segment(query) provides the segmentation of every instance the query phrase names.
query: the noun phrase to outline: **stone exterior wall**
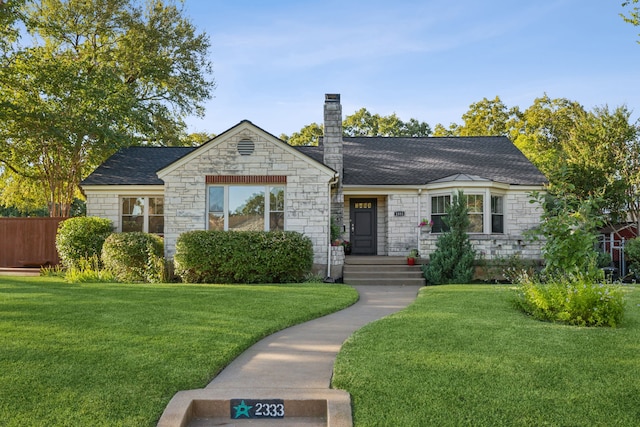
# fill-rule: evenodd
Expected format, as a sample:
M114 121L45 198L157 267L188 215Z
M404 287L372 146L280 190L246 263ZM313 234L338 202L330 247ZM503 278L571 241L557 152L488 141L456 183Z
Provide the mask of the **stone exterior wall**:
M388 256L406 256L411 249L418 248L418 226L419 221L418 202L418 192L408 193L390 194L387 199L388 237ZM422 206L426 206L423 200L421 200Z
M320 166L316 167L294 154L292 150L265 134L255 131L251 125L241 125L237 132L196 151L197 155L163 173L161 177L165 183L165 255L171 259L175 253L175 244L180 234L192 230L203 230L207 228L207 186L205 182L205 176L269 176L278 175L287 177L285 197L285 230L301 232L312 240L314 251L314 261L317 270L327 265L329 230L329 182L332 176ZM249 139L255 143L255 151L250 155L240 155L237 150L238 141Z
M526 192L515 191L504 195L504 214L505 233L497 234L470 234L470 240L474 248L481 257L486 260L501 260L516 255L523 259L532 260L541 260L541 242L530 242L523 233L539 224L542 207L537 204L529 203L530 198ZM427 230L421 230L420 237L420 249L422 257L426 257L436 249L436 241L439 234L431 233Z
M87 212L87 216L92 216L109 219L113 222L115 231L120 229L119 202L120 204L119 194L107 193L88 193L86 202Z

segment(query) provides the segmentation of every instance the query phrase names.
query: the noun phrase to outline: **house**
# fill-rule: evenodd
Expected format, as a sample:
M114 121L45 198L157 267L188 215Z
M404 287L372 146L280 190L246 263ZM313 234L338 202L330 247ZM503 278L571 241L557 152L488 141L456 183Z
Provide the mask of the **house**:
M319 147L293 147L249 121L243 121L198 147L134 147L122 149L109 158L80 184L87 198L87 215L110 218L118 231L146 231L165 235L165 255L172 259L179 234L192 230L293 230L306 234L313 242L315 267L319 271L331 264L330 231L332 221L340 226L343 238L351 242L353 255L405 256L411 248L418 248L424 257L434 250L437 237L444 227L443 218L452 194L459 189L465 192L471 221L470 236L475 247L487 260L517 254L526 259L540 259L540 247L525 241L522 233L540 223L541 206L530 203L530 192L544 190L547 179L506 137L447 137L443 138L343 137L340 94L326 94L324 107L325 134ZM433 222L433 227L418 227L423 218Z

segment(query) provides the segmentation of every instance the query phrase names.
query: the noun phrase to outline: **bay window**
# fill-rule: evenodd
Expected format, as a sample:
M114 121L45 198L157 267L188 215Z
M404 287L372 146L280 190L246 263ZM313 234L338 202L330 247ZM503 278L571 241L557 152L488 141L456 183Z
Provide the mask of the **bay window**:
M469 223L468 233L485 233L485 215L490 215L491 221L491 233L504 233L504 221L503 198L502 196L491 195L490 211L484 212L488 208L484 202L485 194L489 196L488 192L484 194L466 194L464 195L468 212ZM451 203L451 195L437 195L431 197L431 219L433 223L431 231L436 233L447 232L449 228L444 221L447 216L447 212Z
M222 186L210 185L208 189L208 230L246 230L257 231L284 230L284 200L285 186L257 185L226 185Z

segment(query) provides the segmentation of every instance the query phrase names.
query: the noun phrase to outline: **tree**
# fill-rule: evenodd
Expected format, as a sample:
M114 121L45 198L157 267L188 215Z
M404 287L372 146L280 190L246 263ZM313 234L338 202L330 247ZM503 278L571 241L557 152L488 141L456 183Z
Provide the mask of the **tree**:
M448 129L444 127L445 126L439 123L436 125L432 136L437 137L448 137L459 136L460 132L460 126L455 123L451 123Z
M279 137L284 141L293 146L317 146L321 137L323 136L323 126L318 124L314 122L304 127L298 132L294 132L290 137L284 134Z
M512 119L510 136L515 145L520 149L527 158L531 161L551 180L557 175L564 162L563 143L568 140L577 122L585 113L584 108L576 102L565 98L551 99L546 94L542 97L535 99L533 105L528 108L521 114Z
M492 101L485 98L478 102L471 104L468 111L462 115L464 123L459 129L459 136L506 136L508 133L510 119L517 114L518 110L516 109L509 110L497 95Z
M370 113L366 108L362 108L353 114L347 116L343 121L343 135L349 137L373 136L394 137L428 137L431 133L431 127L425 122L421 122L413 117L406 122L403 121L394 113L388 116L382 116ZM294 132L290 137L282 133L279 138L293 146L317 146L323 134L323 126L313 123L302 128L299 132Z
M436 250L430 254L430 263L423 267L423 272L428 284L435 285L449 283L469 283L473 277L473 264L475 257L475 251L472 247L467 233L470 223L468 215L467 200L462 190L460 190L452 196L451 203L447 211L447 215L444 221L450 229L438 237L436 244Z
M5 49L0 70L0 159L2 179L17 177L39 183L45 190L51 216L67 216L81 179L120 147L140 144L179 145L185 129L184 117L191 114L202 115L204 101L210 97L215 85L208 77L211 67L208 57L209 41L205 34L199 34L174 3L161 0L145 0L144 4L131 0L34 0L26 2L19 10L18 19L33 42L26 47L2 33ZM5 187L1 199L10 198Z

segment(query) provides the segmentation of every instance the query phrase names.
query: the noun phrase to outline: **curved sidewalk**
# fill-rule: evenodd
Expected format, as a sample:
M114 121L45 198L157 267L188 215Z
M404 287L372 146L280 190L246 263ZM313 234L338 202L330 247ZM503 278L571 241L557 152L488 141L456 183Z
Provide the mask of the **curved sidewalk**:
M203 389L178 392L168 405L158 423L159 427L220 425L221 419L210 415L219 410L229 412L229 399L282 399L292 402L290 407L303 406L316 407L321 402L326 402L320 411L326 410L326 420L320 423L312 415L302 424L304 414L287 424L285 417L276 425L316 425L346 426L351 425L350 399L347 392L330 389L334 361L343 343L352 333L371 322L403 309L415 300L420 286L354 286L361 296L357 303L343 310L281 331L265 338L248 349L222 371ZM234 420L232 425L260 425L258 420Z

